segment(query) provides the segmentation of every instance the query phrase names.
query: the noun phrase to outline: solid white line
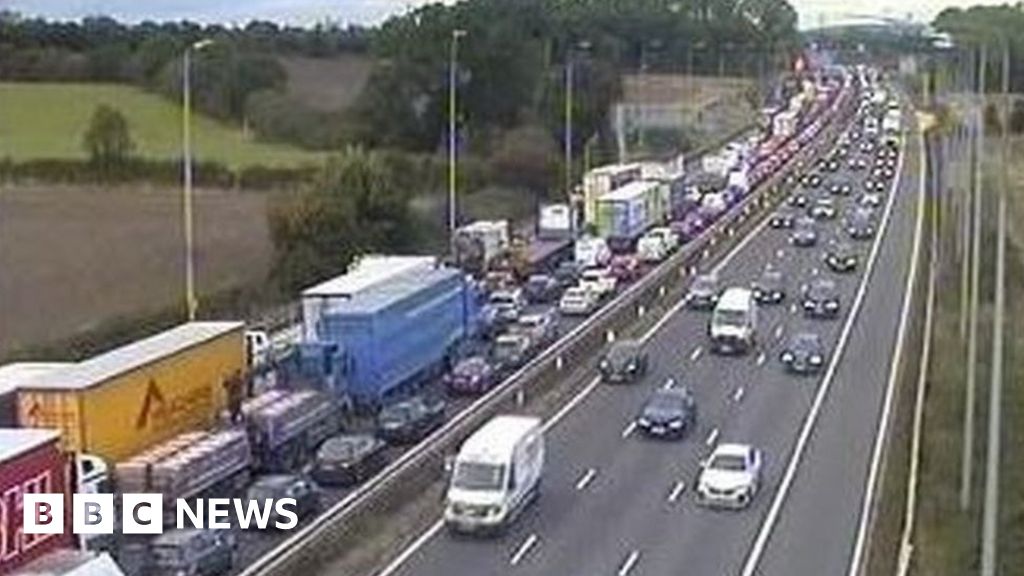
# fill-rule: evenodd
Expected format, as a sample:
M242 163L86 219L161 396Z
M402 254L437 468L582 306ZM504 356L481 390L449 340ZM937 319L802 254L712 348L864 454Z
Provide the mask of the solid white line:
M718 438L720 433L718 428L714 428L710 433L706 439L704 443L708 446L712 446Z
M881 462L890 421L899 369L904 350L906 336L920 258L920 249L923 233L926 183L925 178L927 153L922 132L919 128L918 139L921 152L920 173L920 185L918 193L917 216L911 255L911 259L897 335L883 408L876 432L872 458L859 520L858 529L849 566L848 576L856 576L860 571L864 554L875 493L881 468ZM895 186L892 191L892 197L896 194Z
M701 355L703 351L701 346L697 346L692 352L689 357L691 361L696 361Z
M377 576L391 576L414 554L429 540L442 530L444 524L443 520L437 520L415 540L409 545L402 549L400 553L377 574Z
M510 566L517 566L529 552L538 542L538 538L535 534L531 533L516 551L510 560Z
M734 402L740 402L743 398L745 393L745 389L741 386L742 387L737 388L732 397Z
M624 439L629 437L636 429L637 425L635 421L631 421L625 428L621 434L621 437Z
M815 426L820 412L833 382L834 376L864 299L872 272L890 219L896 194L892 192L889 196L882 222L879 228L881 233L876 235L865 270L848 317L840 334L836 348L810 410L807 415L778 489L745 562L741 576L753 576L766 547L768 540L777 521L800 462ZM905 152L901 151L897 168L897 175L892 182L892 190L897 189L901 176Z
M590 468L585 471L585 472L576 483L575 488L577 491L581 491L585 489L595 478L597 473L596 469Z
M774 332L774 335L776 339L781 339L783 335L784 331L784 325L780 324L776 328Z
M685 483L682 481L677 481L673 487L673 488L668 496L668 503L674 503L678 500L681 495L685 490Z
M640 554L638 550L633 550L627 557L618 570L618 576L627 576L639 560Z

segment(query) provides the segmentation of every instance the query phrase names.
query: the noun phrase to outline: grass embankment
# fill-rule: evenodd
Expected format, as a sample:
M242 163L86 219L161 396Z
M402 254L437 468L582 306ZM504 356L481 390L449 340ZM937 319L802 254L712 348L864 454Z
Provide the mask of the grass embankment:
M119 110L127 119L138 155L151 159L173 159L181 156L181 106L132 86L111 84L53 83L16 83L0 82L0 159L8 158L16 162L40 159L86 159L82 139L95 108L101 104L107 104ZM240 130L196 113L193 117L193 150L197 161L216 161L233 169L256 165L275 167L295 166L318 161L321 155L289 146L254 142Z

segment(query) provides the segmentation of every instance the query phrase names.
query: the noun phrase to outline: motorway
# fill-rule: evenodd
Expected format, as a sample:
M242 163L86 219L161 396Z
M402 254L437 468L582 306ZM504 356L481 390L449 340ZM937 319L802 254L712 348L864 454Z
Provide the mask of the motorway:
M858 532L866 485L898 330L917 207L919 147L909 136L902 168L887 198L885 228L875 242L858 242L862 259L857 273L835 277L842 293L842 316L835 320L806 320L793 304L799 285L815 275L832 275L821 262L823 247L840 233L837 222L819 223L819 246L807 249L790 247L787 232L760 226L717 266L725 285L748 285L769 261L787 276L787 303L774 307L761 306L759 349L743 358L710 355L705 334L708 314L676 307L646 337L653 367L642 383L630 386L588 386L581 401L560 420L549 422L543 496L502 537L486 540L450 537L437 524L378 576L613 574L749 574L791 576L847 573ZM692 490L701 460L717 442L749 442L766 451L766 468L761 492L747 511L725 512L697 507ZM701 411L697 428L682 442L651 441L639 436L631 423L646 397L670 376L694 390ZM798 377L785 374L777 358L788 335L801 328L817 331L829 346L831 364L821 377ZM825 189L832 179L849 179L859 193L862 175L843 171L826 175ZM802 455L782 494L778 492L797 445ZM801 434L810 415L815 415L805 435ZM839 202L842 208L854 201L850 197Z

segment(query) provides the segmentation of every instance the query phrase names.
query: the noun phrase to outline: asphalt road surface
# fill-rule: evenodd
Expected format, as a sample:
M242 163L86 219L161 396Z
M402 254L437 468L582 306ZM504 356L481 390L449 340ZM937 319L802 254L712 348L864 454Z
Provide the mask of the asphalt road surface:
M920 152L913 138L908 137L902 170L886 196L887 228L875 241L856 242L862 259L855 274L837 275L825 268L821 255L830 240L843 235L838 221L818 223L819 241L817 248L792 248L786 231L758 228L718 267L725 286L749 285L769 262L785 274L788 292L784 305L760 307L758 347L746 357L724 357L710 354L706 331L709 314L680 307L668 316L648 342L652 365L647 377L638 385L598 386L547 433L547 461L542 495L503 536L492 539L455 538L438 529L379 576L524 575L725 575L742 573L763 525L771 526L751 566L758 575L803 576L846 574L859 522L869 466L896 338L912 242L918 185L915 165ZM697 507L693 489L701 460L719 442L748 442L764 450L766 458L762 489L748 509L728 512ZM642 438L631 425L646 397L670 376L694 390L700 411L697 427L680 443ZM830 369L820 376L802 377L785 374L778 358L786 338L796 330L816 330L828 345ZM841 289L842 315L836 320L806 320L795 303L800 284L820 274L834 277ZM818 416L777 516L769 512L809 413ZM848 172L826 174L823 191L832 180L850 180L856 194L839 202L841 211L853 202L865 174ZM865 278L870 254L875 254L871 275ZM818 409L811 410L825 385ZM860 312L849 316L856 301Z

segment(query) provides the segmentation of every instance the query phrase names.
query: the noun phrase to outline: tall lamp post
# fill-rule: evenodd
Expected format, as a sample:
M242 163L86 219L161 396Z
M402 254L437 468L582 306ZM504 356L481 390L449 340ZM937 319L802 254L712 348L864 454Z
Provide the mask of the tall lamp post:
M214 42L209 39L202 39L186 47L183 56L183 76L182 80L183 100L183 139L182 143L183 169L183 212L186 258L185 267L185 289L187 320L195 321L198 307L198 301L195 294L195 277L192 190L192 174L191 123L191 53L202 51Z
M574 85L574 76L575 54L576 49L584 51L589 50L591 42L584 40L579 42L574 46L569 47L566 55L565 76L564 129L563 140L564 138L565 188L566 198L571 198L573 189L573 143Z
M457 93L458 71L458 54L459 40L466 36L467 32L462 29L455 29L451 31L450 50L449 75L448 130L448 153L449 157L448 184L448 226L450 246L454 254L454 245L457 222L456 192L457 186Z

